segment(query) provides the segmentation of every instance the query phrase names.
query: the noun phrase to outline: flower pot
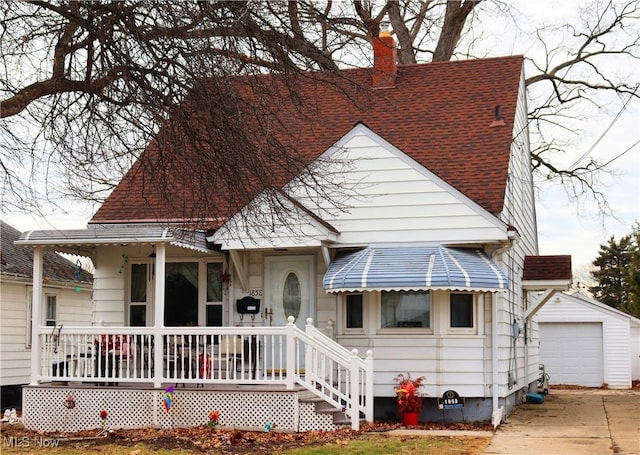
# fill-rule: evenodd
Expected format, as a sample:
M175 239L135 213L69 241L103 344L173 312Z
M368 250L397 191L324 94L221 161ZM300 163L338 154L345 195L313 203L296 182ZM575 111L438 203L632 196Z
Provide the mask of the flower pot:
M408 412L402 414L402 422L404 426L417 426L418 424L418 413L416 412Z

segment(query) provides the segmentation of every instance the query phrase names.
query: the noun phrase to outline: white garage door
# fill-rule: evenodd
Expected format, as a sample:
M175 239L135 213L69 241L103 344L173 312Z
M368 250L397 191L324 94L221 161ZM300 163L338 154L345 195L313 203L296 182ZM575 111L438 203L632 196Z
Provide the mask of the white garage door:
M603 350L602 323L540 323L540 362L545 365L546 372L550 375L550 385L564 384L579 385L593 387L600 387L604 381Z

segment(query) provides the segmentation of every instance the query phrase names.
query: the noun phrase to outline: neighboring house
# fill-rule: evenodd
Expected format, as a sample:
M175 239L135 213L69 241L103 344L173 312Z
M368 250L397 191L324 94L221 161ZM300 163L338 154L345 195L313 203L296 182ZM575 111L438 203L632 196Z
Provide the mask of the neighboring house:
M31 313L33 269L33 249L13 244L18 239L21 233L4 221L0 221L1 228L0 273L0 385L2 389L1 408L20 406L20 387L30 382L31 336ZM73 262L54 252L46 252L43 257L43 271L42 304L40 325L47 327L51 331L63 324L72 325L91 325L92 317L91 291L92 274L80 269Z
M570 256L539 257L522 56L398 66L391 36L374 40L375 68L346 70L323 81L302 75L295 83L301 104L294 108L280 76L262 75L260 99L247 87L228 96L243 97L252 110L277 106L264 113L271 122L274 141L295 151L299 159L329 167L315 191L303 188L279 161L265 172L278 172L283 186L269 191L254 187L238 171L238 182L248 191L246 205L232 206L224 187L208 186L180 168L180 159L197 166L208 166L189 145L170 156L174 165L162 178L174 184L175 196L167 201L154 171L160 161L163 137L181 137L168 123L94 216L85 230L28 232L17 243L34 247L36 259L48 248L88 255L94 262L94 319L101 327L68 329L60 335L75 367L93 354L96 360L61 377L46 367L51 357L42 331L33 341L41 346L42 356L34 361L30 386L25 391L25 423L29 428L54 429L56 424L41 418L72 392L77 404L71 428L95 427L95 404L108 402L111 426L201 425L213 407L221 412L221 425L260 427L267 421L297 431L334 427L321 413L317 401L326 401L336 412L342 409L355 429L360 419L396 415L394 378L400 373L426 377L424 419L502 420L536 384L539 372L536 312L556 291L569 289ZM85 382L116 378L118 386L89 388L69 384L43 392L44 384L56 379ZM187 385L175 389L175 406L165 414L157 410L164 390L170 383ZM268 194L287 210L276 219L266 219ZM448 390L461 398L440 411L438 402ZM321 196L343 188L338 209ZM243 121L252 121L252 111L239 113ZM195 220L202 230L189 231ZM219 124L202 126L214 132ZM229 383L243 387L219 388Z
M550 377L550 384L577 385L592 387L606 386L610 388L631 388L633 380L640 380L640 320L586 296L575 294L558 293L538 312L540 336L540 359Z

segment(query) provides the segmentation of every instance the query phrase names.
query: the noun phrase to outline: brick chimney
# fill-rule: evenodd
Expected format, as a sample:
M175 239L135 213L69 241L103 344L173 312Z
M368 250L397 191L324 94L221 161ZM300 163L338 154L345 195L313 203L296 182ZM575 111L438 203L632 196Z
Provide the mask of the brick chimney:
M394 87L397 70L397 52L394 38L391 35L389 28L388 23L382 21L379 36L373 38L374 63L373 74L373 88L377 88L381 89Z

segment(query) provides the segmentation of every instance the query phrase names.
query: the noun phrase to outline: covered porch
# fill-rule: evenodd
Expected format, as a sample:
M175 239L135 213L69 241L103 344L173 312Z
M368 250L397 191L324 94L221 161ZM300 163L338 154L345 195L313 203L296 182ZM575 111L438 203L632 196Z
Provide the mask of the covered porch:
M24 423L29 428L47 431L75 431L97 428L99 410L109 407L109 426L116 428L153 426L166 427L205 424L210 411L217 410L221 416L221 425L242 428L258 428L268 423L282 430L303 431L332 428L336 421L334 415L339 413L353 429L358 429L361 419L373 421L373 362L371 350L363 360L355 349L350 352L317 330L309 319L304 330L299 330L291 317L284 327L158 328L104 327L40 327L36 329L41 348L35 358L36 367L32 383L23 390ZM168 409L163 403L169 392L173 395Z

